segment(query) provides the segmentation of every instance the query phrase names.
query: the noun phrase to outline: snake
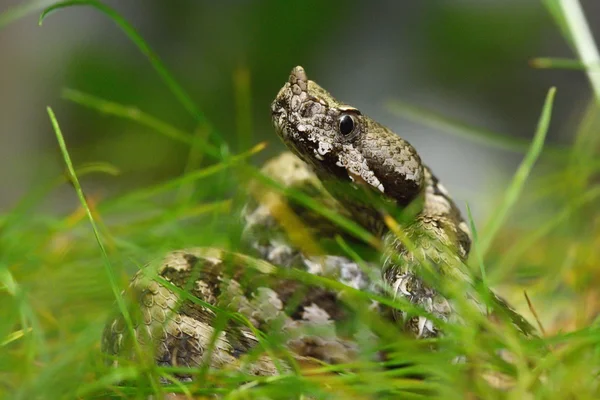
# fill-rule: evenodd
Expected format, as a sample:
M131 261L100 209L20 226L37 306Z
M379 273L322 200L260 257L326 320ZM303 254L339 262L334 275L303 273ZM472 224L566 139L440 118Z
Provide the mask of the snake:
M207 366L212 369L241 371L256 376L270 376L283 373L291 368L284 355L297 359L314 359L333 364L351 362L361 352L358 334L374 335L367 328L346 323L357 313L347 295L348 290L402 301L423 312L389 308L374 300L367 308L393 324L399 335L408 335L418 339L439 337L443 333L439 324L458 320L452 300L434 283L446 280L469 280L461 267L468 258L472 241L470 229L449 193L422 160L414 147L397 134L350 105L341 102L308 77L303 67L297 65L270 105L271 117L275 132L288 150L264 164L261 172L285 189L301 192L315 201L319 207L353 222L382 244L375 259L362 262L343 252L320 247L317 239L338 237L353 245L359 242L353 234L340 229L339 224L303 203L289 201L283 196L256 183L250 183L248 192L254 194L243 209L244 239L253 255L212 248L192 248L175 251L141 269L133 276L125 293L129 322L121 312L107 322L102 337L102 349L114 366L149 353L158 366L191 367ZM274 349L264 345L261 332L271 332L279 339ZM179 379L193 379L194 374L178 373ZM518 315L517 322L529 329L523 318ZM340 285L324 285L323 278Z

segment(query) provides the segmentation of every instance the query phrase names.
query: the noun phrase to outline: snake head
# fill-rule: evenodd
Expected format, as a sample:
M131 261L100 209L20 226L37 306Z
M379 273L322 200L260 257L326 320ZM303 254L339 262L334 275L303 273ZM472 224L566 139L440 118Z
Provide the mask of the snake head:
M272 119L276 131L288 148L313 168L321 180L347 181L374 189L401 205L406 205L416 198L423 188L424 175L421 161L416 151L410 144L388 129L364 115L356 108L338 101L328 92L314 82L308 79L304 68L298 66L293 68L288 79L271 105Z

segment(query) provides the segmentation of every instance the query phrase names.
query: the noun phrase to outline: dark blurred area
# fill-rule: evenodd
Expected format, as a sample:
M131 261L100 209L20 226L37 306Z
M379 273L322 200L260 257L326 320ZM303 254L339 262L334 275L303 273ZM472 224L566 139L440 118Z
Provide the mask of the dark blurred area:
M268 106L294 65L304 65L309 76L337 96L387 125L414 144L462 205L468 200L477 216L488 215L487 200L504 190L504 185L523 155L489 148L405 121L383 107L386 100L399 99L484 128L527 139L532 137L547 89L555 84L558 90L548 142L570 144L574 124L590 97L587 80L581 71L531 69L529 61L536 56L573 57L571 51L541 3L533 0L391 1L313 1L289 2L277 0L230 1L183 1L130 0L107 2L132 23L235 153L264 140L269 148L253 160L257 162L284 149L272 131ZM103 195L138 187L181 174L188 156L188 147L159 135L148 128L117 118L103 115L62 98L61 90L70 88L122 104L132 105L191 134L197 122L177 101L145 57L110 19L90 7L71 7L51 15L38 28L36 12L0 29L0 210L8 210L31 188L62 173L64 167L45 108L52 105L64 132L75 165L97 161L108 162L122 171L118 177L92 176L85 181ZM236 82L242 79L250 85L251 111L246 130L240 128L236 110ZM600 1L581 1L595 35L600 35ZM46 205L59 211L77 202L66 187ZM0 0L0 13L22 2Z

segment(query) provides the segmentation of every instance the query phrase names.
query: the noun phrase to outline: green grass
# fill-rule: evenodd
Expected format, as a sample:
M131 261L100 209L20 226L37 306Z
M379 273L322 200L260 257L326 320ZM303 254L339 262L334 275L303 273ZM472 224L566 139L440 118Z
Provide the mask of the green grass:
M189 133L137 108L71 89L63 90L63 98L102 114L146 127L156 134L190 147L186 167L181 176L149 187L130 189L106 199L85 184L89 173L118 177L118 169L107 163L73 165L60 125L60 116L47 109L67 173L38 186L0 218L0 397L21 399L42 398L141 398L173 392L192 398L217 394L229 399L262 398L300 398L310 393L316 398L541 398L599 398L600 333L596 317L599 300L597 268L600 263L598 209L598 148L600 109L591 105L581 123L573 146L557 148L543 144L549 126L554 90L549 91L531 144L511 139L394 100L389 103L392 111L496 148L523 153L523 160L489 220L477 232L469 267L482 275L484 287L476 290L483 300L487 285L500 288L530 321L535 321L521 291L526 290L547 334L540 338L525 338L505 319L493 324L462 296L456 298L465 323L447 326L444 338L416 342L399 334L390 323L367 311L372 299L394 306L408 308L405 303L345 288L340 283L297 271L280 271L248 257L248 263L286 277L344 292L359 324L377 332L382 339L376 344L387 351L388 361L378 363L369 357L374 343L363 339L364 354L352 365L296 365L292 372L269 378L250 377L240 372L196 370L205 380L184 385L172 377L181 369L156 366L138 347L139 362L109 369L99 347L104 321L118 309L125 316L131 330L126 299L120 295L133 272L170 250L193 246L210 246L238 252L240 225L237 215L248 194L243 188L250 178L337 223L342 231L378 249L379 239L299 191L285 189L249 165L266 144L252 142L251 87L247 70L240 69L233 78L237 128L236 143L227 143L134 28L116 11L97 1L64 1L43 11L40 22L51 12L79 4L94 7L116 23L144 55L181 106L193 117L197 127ZM70 212L62 215L39 211L45 200L60 190L72 199ZM546 2L573 46L580 49L581 25L574 30L556 2ZM50 3L33 1L0 16L0 26ZM277 332L259 333L264 350L279 354L283 339ZM361 255L339 236L335 241L350 258L362 263ZM576 69L594 68L593 60L585 58L565 64ZM221 312L221 317L247 322L237 313ZM449 289L461 295L466 289L459 281ZM510 352L510 363L498 354L501 350ZM489 382L508 381L504 390ZM201 301L173 287L191 301ZM411 365L404 368L387 368L401 363ZM467 362L452 362L463 355ZM425 374L425 381L413 378Z

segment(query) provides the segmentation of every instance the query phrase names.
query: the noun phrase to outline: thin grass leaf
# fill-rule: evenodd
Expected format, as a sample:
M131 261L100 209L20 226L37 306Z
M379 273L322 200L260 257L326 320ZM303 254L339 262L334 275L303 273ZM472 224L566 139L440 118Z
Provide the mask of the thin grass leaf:
M337 280L328 277L316 275L296 268L279 268L271 264L264 260L255 258L244 254L236 253L227 253L239 260L245 265L251 267L264 274L272 274L284 278L289 279L311 285L322 287L338 293L344 293L344 296L361 300L369 304L373 300L385 305L419 315L423 315L435 321L443 324L443 322L403 298L394 298L364 291L350 287ZM388 333L394 335L396 329L388 329ZM355 312L362 311L358 306ZM382 336L387 333L381 332ZM374 325L371 327L375 328L378 326Z
M458 120L447 117L433 111L398 100L394 99L386 102L385 107L394 115L405 118L411 121L461 137L473 142L500 149L522 153L526 152L529 144L528 141L505 134L466 124Z
M382 280L380 271L369 267L365 261L340 235L336 235L335 240L343 251L354 261L369 278L370 281L374 283L381 283Z
M242 151L250 147L253 138L252 101L252 97L250 71L245 67L239 67L234 71L233 78L234 94L235 102L237 143L238 151Z
M550 219L543 224L537 227L519 241L510 249L503 253L503 257L496 263L494 276L494 281L500 281L504 280L506 276L510 276L516 267L519 259L527 250L532 248L543 238L547 235L556 230L558 226L566 221L578 210L584 206L594 201L600 197L600 187L596 186L580 197L575 199L567 205L564 209L557 213Z
M587 66L594 65L600 65L600 56L591 31L587 22L579 0L557 0L560 7L560 11L565 24L571 37L576 51L582 63ZM600 70L596 69L586 69L588 78L592 87L596 102L600 104ZM555 9L556 5L552 3L552 8Z
M467 216L469 223L471 232L473 236L473 242L472 246L475 254L476 254L477 261L479 266L481 279L483 284L485 288L488 288L487 279L483 258L481 253L479 249L479 239L478 234L469 204L467 202L466 207L467 212Z
M574 178L573 190L578 191L594 182L594 177L599 172L598 166L600 146L600 136L598 133L600 129L600 103L591 101L587 106L577 128L575 135L575 141L572 147L570 168L566 171Z
M0 223L0 238L7 237L15 234L14 231L19 229L21 221L26 220L32 210L57 187L65 181L64 177L59 178L48 182L41 186L35 188L24 196L11 210L7 211L6 216ZM7 249L4 249L4 251L0 253L0 260L7 255Z
M36 360L44 362L48 362L48 352L43 330L36 313L24 291L8 268L4 263L0 263L0 283L15 300L18 305L18 314L19 318L17 324L20 324L20 330L28 334L22 336L25 363L23 367L26 378L30 376L34 370L34 363Z
M480 250L483 258L505 220L509 212L515 204L534 165L541 153L550 122L553 102L556 90L555 88L551 88L547 95L534 137L528 152L516 172L509 186L505 192L503 200L489 224L488 228L485 235L481 241Z
M40 27L47 16L61 9L76 6L91 6L109 17L117 26L123 30L126 35L136 46L148 60L169 89L188 112L195 118L197 123L210 127L210 134L220 148L224 150L225 154L228 154L228 148L226 143L215 129L212 128L208 120L205 116L196 106L189 95L185 91L177 82L156 54L127 20L126 20L112 8L96 0L70 0L57 3L43 10L39 18Z
M530 311L534 317L536 322L538 326L539 331L541 332L543 336L546 336L546 331L533 304L528 296L526 291L523 291L524 296L528 305L528 307Z
M564 14L561 8L560 1L562 0L542 0L542 3L550 14L554 20L560 31L567 43L571 48L574 48L573 38L566 19Z
M470 301L470 296L464 296L465 292L468 293L469 286L474 286L468 276L458 268L449 269L445 271L446 280L434 280L438 275L438 270L429 259L425 258L406 234L400 225L389 215L384 215L384 221L390 230L415 258L421 267L420 275L427 283L428 279L436 282L439 291L453 299L461 315L494 331L493 326ZM531 325L486 287L482 292L483 298L504 316L518 327L523 333L528 334L533 333ZM515 346L518 341L515 332L504 337L505 342L508 347ZM452 324L446 324L442 320L441 329L449 331L462 328ZM439 324L439 320L431 319L435 324Z
M202 126L198 126L194 131L192 137L192 141L184 169L184 174L191 172L198 168L201 164L203 159L203 152L201 151L207 141L208 130ZM193 195L196 188L196 182L191 182L184 184L179 188L179 192L177 196L178 200L178 203L183 204L190 203L193 199Z
M179 389L180 393L184 394L188 400L194 400L194 397L190 389L179 380L175 377L169 374L161 374L161 377L172 383L173 385Z
M114 116L125 119L130 120L152 129L166 137L173 140L190 145L194 148L199 148L215 159L220 159L221 157L219 149L204 140L198 140L196 134L192 135L140 110L139 108L132 106L128 106L114 102L89 94L76 90L67 88L62 90L62 97L77 104L93 109L101 113Z
M540 376L554 366L564 361L566 357L568 357L583 351L589 351L589 346L596 343L597 339L591 339L587 340L583 339L578 341L572 340L565 346L547 354L547 356L539 360L538 363L532 371L532 374L522 384L527 388L532 388L537 382Z
M266 143L262 142L255 146L249 150L243 153L229 157L220 163L214 164L201 170L194 171L182 176L154 186L134 191L110 201L104 203L105 207L111 207L117 204L130 204L144 200L164 193L170 190L176 189L188 183L214 175L244 161L245 159L254 155L261 151L266 147Z
M35 1L28 1L12 7L0 13L0 29L1 29L13 22L25 17L30 14L37 12L53 3L54 0L39 0Z
M206 203L183 207L177 207L172 210L168 210L165 212L161 212L151 216L130 221L126 226L119 226L123 230L135 230L142 229L145 227L157 227L159 228L163 225L171 225L185 219L195 218L202 215L210 213L223 214L227 214L231 212L232 208L232 201L228 199L209 203Z
M189 134L170 125L142 111L138 107L124 105L73 89L66 88L62 90L62 97L77 104L93 109L103 114L115 116L133 121L153 129L168 138L174 140L190 145L192 140Z
M97 319L89 324L82 333L75 338L61 353L52 358L51 368L42 368L36 375L35 380L31 384L20 387L18 392L14 398L30 399L36 397L35 394L40 393L45 393L51 389L56 390L67 398L73 398L75 393L69 393L76 390L80 385L71 381L66 383L65 387L53 388L53 384L55 384L61 375L71 376L74 373L73 366L81 362L86 353L90 351L98 340L97 335L100 321ZM137 367L138 372L143 369Z
M16 296L20 289L18 284L9 270L0 264L4 268L0 268L0 282L2 285L1 289L6 291L10 296Z
M90 223L101 254L105 271L109 279L110 286L117 303L120 312L123 316L128 330L131 337L135 337L133 324L123 297L121 296L115 272L111 264L97 225L75 171L63 136L60 127L53 111L50 107L47 107L47 111L58 141L61 152L77 195ZM134 348L139 359L143 359L141 349L136 341L134 341ZM150 381L156 389L157 393L160 393L157 382L154 381L152 374L149 374Z
M0 238L8 236L14 237L19 234L14 231L19 231L19 224L28 218L33 209L49 196L52 191L56 189L61 185L69 181L67 176L61 175L44 184L35 188L24 196L11 210L6 213L6 218L0 220ZM103 162L96 163L86 163L76 168L76 172L78 176L83 176L94 173L100 173L115 176L121 172L114 165ZM0 252L0 259L8 253L6 248L4 252Z
M94 173L99 173L113 176L117 176L120 174L120 170L115 166L109 163L103 162L89 162L79 166L75 169L78 176L83 176Z
M538 57L530 60L530 66L534 68L543 69L558 69L575 70L580 71L588 69L600 69L600 64L585 65L579 60L563 58L542 57Z
M433 321L437 324L444 325L444 322L405 299L400 297L394 298L373 293L366 292L353 288L333 279L313 274L297 269L285 269L279 268L276 275L306 283L324 287L335 292L343 292L358 299L369 301L376 301L384 305L410 313L419 316L425 316ZM396 334L392 330L389 334Z
M356 222L341 215L334 210L328 209L311 197L299 191L285 187L280 183L255 168L248 166L247 169L248 174L258 181L263 183L275 189L283 195L293 200L315 212L336 224L347 232L376 249L382 249L382 245L381 241L361 226Z
M0 347L2 347L22 338L23 337L27 334L32 332L32 328L30 326L27 330L21 329L11 333L11 334L6 337L1 341L0 342Z
M416 123L446 132L474 143L480 144L497 149L520 153L526 153L529 148L530 142L526 140L503 133L492 131L484 128L473 126L453 118L442 115L436 112L395 99L386 102L385 106L394 115L405 118ZM568 148L564 148L559 146L545 146L543 155L554 161L563 163L568 162Z
M78 388L76 395L79 397L84 397L97 392L103 393L109 386L120 383L124 381L133 380L138 378L140 374L139 368L135 367L120 367L115 369L114 369L108 374L99 378L93 382L88 384L84 384Z
M278 359L274 355L271 344L266 338L265 334L257 329L243 314L236 312L232 312L224 308L214 306L207 302L191 294L189 290L185 290L175 285L171 282L159 276L154 276L153 279L173 292L177 294L181 301L186 300L211 310L214 313L220 318L224 318L229 320L233 320L250 329L258 341L262 349L275 361ZM207 363L199 368L199 375L206 377L208 370L209 363ZM216 329L211 337L211 341L217 339L220 331ZM283 372L282 368L278 367L279 371ZM225 325L220 328L222 329Z

